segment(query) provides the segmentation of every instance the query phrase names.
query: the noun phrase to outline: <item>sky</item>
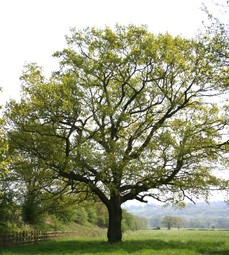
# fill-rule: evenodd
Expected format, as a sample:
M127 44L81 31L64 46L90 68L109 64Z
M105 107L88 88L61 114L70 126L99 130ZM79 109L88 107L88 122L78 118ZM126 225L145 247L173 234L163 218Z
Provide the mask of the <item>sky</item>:
M71 27L79 29L89 26L93 26L103 28L107 26L113 27L115 24L126 25L130 24L141 25L147 25L149 30L154 33L163 33L168 32L174 35L180 35L189 37L194 36L200 27L202 27L202 21L205 17L203 13L200 9L204 0L4 0L0 0L0 86L4 90L0 95L0 104L3 104L11 98L19 99L20 83L19 78L25 64L33 62L44 68L44 73L48 75L52 71L58 67L57 60L52 57L53 53L66 47L65 39L65 35L68 35ZM209 4L212 0L204 1Z

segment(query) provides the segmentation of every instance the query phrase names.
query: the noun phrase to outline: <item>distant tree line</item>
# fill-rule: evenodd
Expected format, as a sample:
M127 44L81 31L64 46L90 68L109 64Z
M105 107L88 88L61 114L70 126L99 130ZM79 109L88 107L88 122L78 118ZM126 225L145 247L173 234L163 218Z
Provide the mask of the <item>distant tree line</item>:
M229 229L229 217L206 217L208 218L202 217L187 217L187 218L176 216L163 216L165 217L159 216L154 216L150 218L149 219L149 223L151 228L155 229L156 228L166 227L167 229L176 228L180 229L181 228L195 228L222 229Z
M182 222L182 227L187 228L208 228L229 229L229 206L225 202L220 201L216 202L211 202L210 204L202 203L193 204L189 203L183 208L178 209L171 206L165 207L158 205L153 204L149 204L144 206L130 206L125 208L130 212L135 215L139 215L147 217L151 228L164 227L169 227L166 223L169 217L170 221L174 220L178 220L178 222ZM178 227L176 221L172 223L172 227Z

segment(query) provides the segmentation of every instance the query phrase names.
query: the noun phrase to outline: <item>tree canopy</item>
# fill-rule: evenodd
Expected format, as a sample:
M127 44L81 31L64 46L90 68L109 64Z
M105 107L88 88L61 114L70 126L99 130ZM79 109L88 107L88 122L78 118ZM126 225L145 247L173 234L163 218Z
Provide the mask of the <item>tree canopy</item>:
M8 170L8 165L9 163L7 155L8 148L8 144L6 136L6 132L4 126L5 128L5 122L4 118L0 118L0 180L7 174ZM0 196L1 194L1 182L0 184Z
M201 196L207 198L212 188L226 188L227 181L218 178L214 170L224 166L228 148L228 139L223 133L228 127L227 109L223 98L219 104L218 97L228 92L228 67L219 55L219 51L226 52L225 44L218 44L214 37L206 36L195 39L186 39L165 34L154 35L145 28L131 25L126 27L118 26L113 30L108 27L104 29L89 28L82 30L71 29L71 36L66 37L68 47L54 54L60 61L60 68L48 78L44 77L41 67L34 64L27 65L22 75L22 94L20 102L10 101L6 113L9 129L10 150L14 160L13 166L36 170L43 186L53 192L70 189L77 194L94 194L106 205L109 215L108 242L117 242L122 240L121 227L122 214L121 204L133 198L144 202L148 196L161 201L181 202L186 198L192 199Z
M179 217L171 216L165 216L162 221L161 223L165 225L169 231L172 227L177 227L179 229L184 223L183 219Z

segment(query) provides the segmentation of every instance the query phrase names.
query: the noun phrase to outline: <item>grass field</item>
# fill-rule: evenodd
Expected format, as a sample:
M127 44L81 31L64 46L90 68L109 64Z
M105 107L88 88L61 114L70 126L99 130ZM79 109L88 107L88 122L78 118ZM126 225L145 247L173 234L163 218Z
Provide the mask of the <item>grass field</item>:
M173 230L156 230L152 231L142 231L132 232L124 235L124 239L123 243L117 244L108 244L105 238L76 238L54 241L48 241L38 244L1 250L0 255L34 255L32 254L42 255L105 255L109 254L114 255L124 255L128 254L137 255L199 255L209 254L216 255L229 255L229 231L221 231Z

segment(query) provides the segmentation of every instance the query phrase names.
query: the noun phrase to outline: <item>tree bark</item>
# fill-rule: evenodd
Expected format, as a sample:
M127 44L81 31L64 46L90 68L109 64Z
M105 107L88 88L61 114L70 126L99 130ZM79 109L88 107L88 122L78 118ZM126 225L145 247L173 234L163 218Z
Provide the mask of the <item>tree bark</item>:
M122 210L120 200L120 196L112 196L108 207L109 219L109 223L107 235L108 241L110 243L117 243L122 241L122 229L121 225L122 219Z

